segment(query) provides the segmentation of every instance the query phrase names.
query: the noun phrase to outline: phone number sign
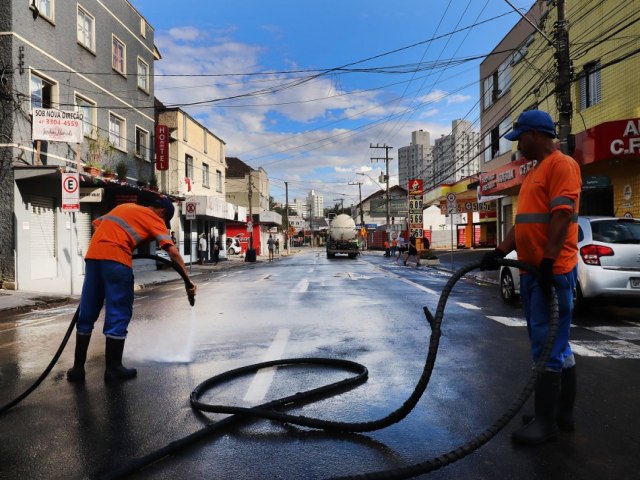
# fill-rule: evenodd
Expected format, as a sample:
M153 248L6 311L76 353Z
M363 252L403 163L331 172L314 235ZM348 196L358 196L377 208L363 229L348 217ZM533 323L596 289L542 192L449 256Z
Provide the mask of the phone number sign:
M73 143L83 143L83 112L57 110L55 109L34 108L32 111L33 118L32 123L32 140L38 140Z

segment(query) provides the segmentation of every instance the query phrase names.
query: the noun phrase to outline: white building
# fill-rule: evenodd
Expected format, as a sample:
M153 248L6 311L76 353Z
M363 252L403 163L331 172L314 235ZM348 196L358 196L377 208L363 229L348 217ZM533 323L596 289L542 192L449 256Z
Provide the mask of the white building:
M480 132L474 131L471 122L459 119L452 122L452 133L435 140L435 144L433 148L433 177L427 179L425 186L426 191L432 189L441 184L451 184L478 173L480 169L480 161L479 156L480 148Z
M324 217L324 207L323 196L316 194L314 190L310 190L307 199L307 209L311 211L313 217Z
M423 130L412 132L410 145L398 148L398 160L399 186L406 189L408 185L408 180L417 178L426 181L433 178L433 164L432 147L430 143L430 132Z

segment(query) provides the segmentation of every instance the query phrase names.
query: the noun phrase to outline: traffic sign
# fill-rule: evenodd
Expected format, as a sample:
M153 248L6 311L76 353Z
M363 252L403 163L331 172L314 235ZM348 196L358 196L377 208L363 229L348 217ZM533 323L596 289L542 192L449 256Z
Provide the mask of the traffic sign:
M456 195L454 192L450 192L446 195L447 205L447 212L448 214L452 214L457 213Z
M194 220L196 219L196 215L197 203L195 202L186 202L185 205L185 219L188 220Z
M80 202L79 173L62 173L62 206L61 210L64 212L76 212L80 210Z

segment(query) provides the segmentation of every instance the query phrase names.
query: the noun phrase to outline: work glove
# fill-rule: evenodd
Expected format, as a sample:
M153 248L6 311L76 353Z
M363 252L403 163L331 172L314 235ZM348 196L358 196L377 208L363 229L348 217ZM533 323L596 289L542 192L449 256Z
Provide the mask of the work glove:
M553 271L554 259L544 257L539 265L538 276L538 281L542 291L544 295L547 300L551 300L552 296L554 275L553 276Z
M497 261L505 257L506 253L496 247L494 250L489 252L485 253L481 260L480 269L481 271L490 270L498 270L501 265Z

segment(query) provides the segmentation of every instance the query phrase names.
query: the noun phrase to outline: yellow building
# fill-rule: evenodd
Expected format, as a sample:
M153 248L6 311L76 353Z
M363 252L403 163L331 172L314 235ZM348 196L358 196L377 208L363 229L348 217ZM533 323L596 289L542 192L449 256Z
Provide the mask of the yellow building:
M640 5L636 2L617 0L598 2L591 0L567 2L566 12L573 76L571 85L572 115L572 133L575 144L573 156L580 165L583 178L583 189L579 213L586 215L640 216L640 90L637 85L640 74L640 53L638 49ZM558 9L550 2L540 1L531 9L540 15L536 25L544 35L534 30L510 55L510 104L504 118L507 123L514 122L523 110L535 108L548 111L556 121L558 117L555 91L557 78L556 47L552 44ZM513 142L511 160L482 170L481 187L483 195L506 195L503 209L515 209L520 182L531 166L515 152L517 145ZM514 218L505 212L504 217Z

